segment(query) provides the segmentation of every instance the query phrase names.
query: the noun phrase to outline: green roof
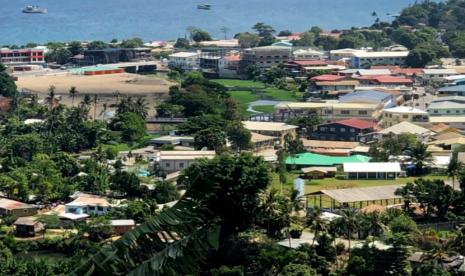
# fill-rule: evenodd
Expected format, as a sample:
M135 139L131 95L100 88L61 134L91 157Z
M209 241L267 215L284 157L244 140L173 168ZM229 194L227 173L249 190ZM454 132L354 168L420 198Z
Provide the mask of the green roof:
M341 156L331 156L312 153L303 153L293 156L289 157L285 160L287 165L292 165L315 166L332 166L341 164L346 163L364 163L369 162L371 158L363 155L354 155L345 157L345 156L339 157Z

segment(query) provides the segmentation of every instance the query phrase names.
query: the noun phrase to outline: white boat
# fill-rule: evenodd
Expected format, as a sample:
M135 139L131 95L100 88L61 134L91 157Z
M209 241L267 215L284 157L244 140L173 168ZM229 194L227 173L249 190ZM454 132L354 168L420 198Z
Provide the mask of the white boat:
M197 9L209 10L211 9L211 5L207 4L199 4L198 6L197 4Z
M44 14L48 12L48 10L47 9L39 7L39 6L28 5L22 9L22 12L25 13Z

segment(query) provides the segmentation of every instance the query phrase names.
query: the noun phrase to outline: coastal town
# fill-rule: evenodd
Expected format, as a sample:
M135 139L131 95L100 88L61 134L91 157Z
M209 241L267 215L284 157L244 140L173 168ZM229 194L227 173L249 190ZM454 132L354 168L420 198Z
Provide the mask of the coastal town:
M436 16L465 10L463 1L424 2L407 7L390 22L383 22L373 11L373 26L343 30L325 30L315 26L306 31L277 30L263 22L233 36L223 27L224 38L215 38L200 28L188 27L185 36L171 41L145 41L137 37L123 40L52 42L46 44L8 45L0 48L0 275L410 275L465 275L465 24L459 16L449 19Z

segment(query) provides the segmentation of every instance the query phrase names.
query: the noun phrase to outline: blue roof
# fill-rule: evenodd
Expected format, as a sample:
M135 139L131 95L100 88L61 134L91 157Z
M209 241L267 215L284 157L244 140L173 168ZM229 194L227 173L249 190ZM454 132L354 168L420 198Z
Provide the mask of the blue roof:
M369 90L365 91L359 91L347 94L343 96L339 97L339 101L342 102L347 103L354 102L358 102L363 101L361 102L377 103L381 103L391 98L391 94L384 92L373 90Z
M440 92L465 92L465 85L457 85L453 86L449 86L443 87L437 90Z

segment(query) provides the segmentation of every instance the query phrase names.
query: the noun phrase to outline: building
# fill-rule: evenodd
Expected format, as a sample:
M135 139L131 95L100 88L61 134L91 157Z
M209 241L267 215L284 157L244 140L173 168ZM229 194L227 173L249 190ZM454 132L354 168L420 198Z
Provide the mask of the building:
M438 89L437 93L438 97L457 96L465 96L465 85L458 85L454 86L448 86Z
M107 49L85 50L82 56L76 57L74 58L74 62L80 65L80 66L85 65L108 64L146 60L152 59L151 52L151 48L105 48Z
M430 119L430 123L433 124L444 124L452 128L455 128L461 130L465 130L465 116L431 116Z
M183 170L193 163L200 159L213 159L216 155L216 151L159 151L157 155L156 161L160 164L160 168L166 172L170 173Z
M189 147L193 147L194 143L194 137L188 136L174 136L168 135L170 136L164 136L152 139L148 143L156 148L157 148L161 147L165 145L180 146Z
M26 49L8 49L2 48L0 51L0 63L3 63L5 65L14 65L37 64L41 64L45 63L45 58L44 51L39 49L34 49L30 48Z
M301 139L301 140L306 151L319 154L335 156L348 156L356 154L367 154L369 150L369 146L361 146L359 142L336 141L320 140L315 140Z
M443 97L440 97L433 100L427 108L428 113L432 116L465 116L465 96L447 96Z
M314 86L309 86L309 90L313 92L324 94L328 96L334 96L336 97L340 95L344 95L349 93L356 89L356 88L359 84L359 81L355 80L339 80L337 81L320 81L314 82Z
M365 77L382 76L387 76L391 75L391 71L390 69L382 68L380 69L358 69L354 75L361 77Z
M374 131L375 122L372 122L354 118L345 120L337 121L333 123L322 124L316 127L316 130L311 133L312 139L320 140L343 141L360 141L362 136L363 136Z
M179 68L183 70L188 71L197 70L199 67L199 54L196 52L179 52L169 55L168 58L169 62L169 66Z
M377 104L383 106L384 108L388 108L394 106L395 106L396 102L395 98L392 94L385 92L374 90L365 90L361 91L356 91L352 93L347 94L343 96L339 97L339 102L344 103L360 103Z
M412 107L404 106L400 106L392 108L384 109L383 113L382 124L385 127L389 127L397 124L402 122L421 123L427 123L429 120L429 116L428 112L418 109Z
M319 60L323 59L324 55L324 53L323 52L311 49L298 49L294 51L293 52L293 56L295 60Z
M99 196L88 194L82 193L76 197L72 202L65 204L65 219L66 214L70 214L82 217L87 217L91 215L102 215L108 212L111 206L107 199Z
M276 106L277 113L282 115L283 114L291 113L297 116L306 115L316 115L321 117L326 122L331 122L339 120L354 118L362 119L371 121L376 120L381 116L383 107L377 104L359 103L343 103L336 101L319 101L317 102L303 102L281 103Z
M425 128L406 121L405 121L392 126L377 132L377 136L380 138L387 136L406 134L412 134L416 136L422 140L425 140L433 134L434 133L430 130Z
M207 75L211 77L218 77L219 69L219 64L222 56L206 54L201 54L199 57L199 67L202 72Z
M251 141L254 146L254 149L257 150L271 149L275 147L279 143L279 139L278 137L265 135L259 134L255 132L251 132Z
M366 52L366 50L362 50L347 48L343 49L331 50L330 53L330 59L333 60L337 61L338 60L346 59L350 60L356 53L362 53Z
M15 235L19 237L35 237L36 234L45 231L45 227L43 223L36 221L38 220L34 217L19 217L13 224L15 227Z
M37 214L37 207L32 205L31 205L21 202L4 198L0 198L0 216L8 215L12 215L16 217L23 217L32 216Z
M426 83L432 81L439 82L443 82L447 79L444 78L451 76L458 75L458 72L454 69L423 69L423 72L422 77L424 82Z
M120 219L118 220L110 220L110 224L112 229L112 232L117 235L122 235L131 230L135 227L135 221L131 219Z
M355 52L351 60L351 67L356 68L368 68L373 65L404 65L405 60L409 53L409 51L384 51L382 52Z
M337 171L337 167L309 167L307 168L303 168L301 169L302 175L304 178L311 179L322 179L326 177L334 177Z
M372 162L368 163L343 163L343 171L345 175L346 179L392 179L396 179L400 175L404 173L401 168L400 163L396 162L384 162L386 163L378 162Z
M220 78L235 78L238 76L238 72L241 59L241 56L238 54L230 54L232 55L227 55L223 57L219 60L219 71L218 73Z
M412 87L414 83L412 79L398 76L363 76L361 77L357 77L356 79L360 82L360 86L369 87L377 87L392 88L403 87L401 86L408 87Z
M276 46L265 46L263 47L258 47L244 50L242 55L242 59L240 65L241 70L245 71L247 67L255 65L261 68L268 68L289 62L292 58L292 47Z
M286 160L286 164L292 166L296 166L301 168L306 167L332 167L337 165L341 165L344 163L363 163L365 164L369 162L371 158L363 155L341 156L331 156L312 153L300 153L302 154L297 154L293 156L289 156Z
M278 138L280 144L283 144L287 135L289 135L292 137L296 137L296 131L298 127L293 125L289 125L285 123L273 122L264 122L246 121L242 121L245 128L252 132L264 135Z

